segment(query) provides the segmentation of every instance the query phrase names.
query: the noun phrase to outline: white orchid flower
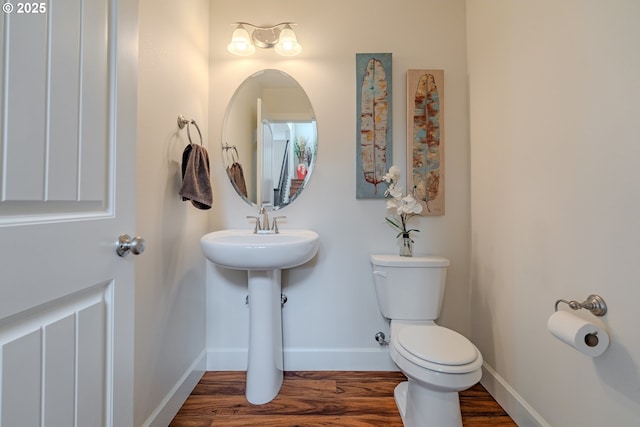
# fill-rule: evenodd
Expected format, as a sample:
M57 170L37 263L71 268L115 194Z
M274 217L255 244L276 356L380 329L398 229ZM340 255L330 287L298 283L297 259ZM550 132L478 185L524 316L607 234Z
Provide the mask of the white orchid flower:
M393 184L399 180L400 176L400 170L399 168L395 166L391 166L389 170L383 177L383 179L385 182Z
M393 181L396 182L399 180L401 173L400 169L397 166L393 165L395 166L391 166L389 170L389 175L391 175Z
M402 198L402 189L398 188L394 186L393 188L389 189L389 193L394 199L399 200Z
M395 184L394 183L390 183L385 191L384 196L387 197L388 197L392 189L393 190L395 188ZM385 177L387 176L386 174Z
M421 210L423 209L421 204L419 204L411 194L409 194L403 198L403 202L404 212L410 214L418 214L423 211Z
M383 180L388 183L388 187L384 194L387 197L391 197L386 204L387 209L391 210L395 210L394 218L385 217L385 220L400 232L398 236L406 234L408 236L410 232L418 232L418 229L408 229L407 222L411 216L421 213L423 208L421 204L415 199L411 193L404 196L402 189L397 186L397 183L400 178L401 172L397 166L391 166L388 172L383 176Z

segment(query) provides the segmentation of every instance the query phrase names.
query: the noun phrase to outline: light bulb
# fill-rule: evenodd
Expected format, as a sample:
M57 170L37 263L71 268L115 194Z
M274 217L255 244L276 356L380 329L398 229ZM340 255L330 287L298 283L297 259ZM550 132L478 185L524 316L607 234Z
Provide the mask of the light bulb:
M255 51L255 47L251 44L248 32L242 25L238 25L238 26L233 33L231 42L228 44L227 49L232 54L240 56L247 56L253 54Z
M274 49L277 54L284 56L293 56L297 55L301 52L302 48L300 44L297 41L296 35L289 25L287 24L284 28L280 33L279 39Z

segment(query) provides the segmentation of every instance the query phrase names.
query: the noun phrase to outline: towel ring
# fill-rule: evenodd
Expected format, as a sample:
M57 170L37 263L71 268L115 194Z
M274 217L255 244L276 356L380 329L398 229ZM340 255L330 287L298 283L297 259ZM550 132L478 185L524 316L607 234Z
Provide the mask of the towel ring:
M239 159L239 154L236 146L235 145L231 146L225 143L223 147L223 151L228 164L230 165L234 163L237 163ZM231 151L231 153L228 152Z
M193 124L196 128L198 132L200 138L200 142L202 146L203 144L203 140L201 132L199 128L199 127L194 119L190 120L186 119L183 115L179 115L177 119L177 122L180 129L184 129L185 125L187 126L187 131L188 137L190 144L193 144L190 133L190 124Z

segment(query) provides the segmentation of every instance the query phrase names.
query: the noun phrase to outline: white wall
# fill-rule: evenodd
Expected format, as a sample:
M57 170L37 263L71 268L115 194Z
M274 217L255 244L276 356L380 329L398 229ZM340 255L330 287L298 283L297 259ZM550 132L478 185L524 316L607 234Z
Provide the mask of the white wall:
M210 134L216 205L210 214L209 230L252 227L245 215L255 215L256 211L237 197L224 172L218 146L225 109L237 86L250 74L262 68L279 68L291 75L305 88L314 107L318 123L318 152L317 163L310 182L302 195L280 213L288 217L282 228L310 228L321 234L321 244L317 258L307 265L283 273L283 290L290 299L284 309L285 369L394 369L385 349L381 350L373 338L377 331L388 333L388 325L379 312L372 283L368 254L373 253L396 253L395 232L385 224L385 202L381 200L357 200L355 196L356 114L355 53L393 52L394 124L394 160L397 165L405 165L405 85L407 69L433 68L445 70L446 92L446 170L447 212L446 216L416 219L413 224L422 230L415 238L417 254L440 254L451 259L442 323L465 334L469 334L469 172L465 21L464 1L413 0L396 3L363 0L310 2L245 0L241 1L211 0ZM207 340L209 369L246 369L245 354L248 336L248 310L244 304L246 292L246 273L220 269L209 264L207 284ZM235 21L248 21L257 25L273 24L291 19L299 24L295 30L304 51L298 57L287 59L264 50L249 58L231 56L226 50Z
M199 237L205 233L208 213L196 210L189 202L182 202L178 193L181 184L180 165L182 150L188 144L186 130L178 131L176 120L179 113L197 120L206 143L208 139L208 27L209 1L193 0L178 4L165 0L140 0L138 141L137 180L137 233L146 238L147 250L136 259L135 426L152 424L165 427L197 380L197 375L204 367L205 317L205 264L199 248ZM191 133L197 138L197 130Z
M640 2L617 0L602 2L543 0L528 3L509 0L472 1L467 2L470 91L472 252L471 336L496 374L489 382L504 382L540 416L537 420L513 417L522 425L585 426L636 426L640 417L640 342L637 330L640 293L638 253L640 206L640 130L637 123L640 116ZM550 336L545 325L558 298L582 300L592 293L601 294L609 305L609 313L600 320L588 313L577 313L602 324L609 332L612 344L600 358L590 359Z

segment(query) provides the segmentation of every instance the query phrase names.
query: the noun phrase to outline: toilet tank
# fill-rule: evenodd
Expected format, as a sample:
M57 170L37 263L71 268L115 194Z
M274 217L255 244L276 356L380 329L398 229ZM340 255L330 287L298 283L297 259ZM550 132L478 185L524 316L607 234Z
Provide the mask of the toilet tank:
M439 316L444 294L447 268L450 264L448 259L436 256L416 257L404 257L396 255L371 255L370 258L379 308L383 316L389 319L402 320L436 320Z

